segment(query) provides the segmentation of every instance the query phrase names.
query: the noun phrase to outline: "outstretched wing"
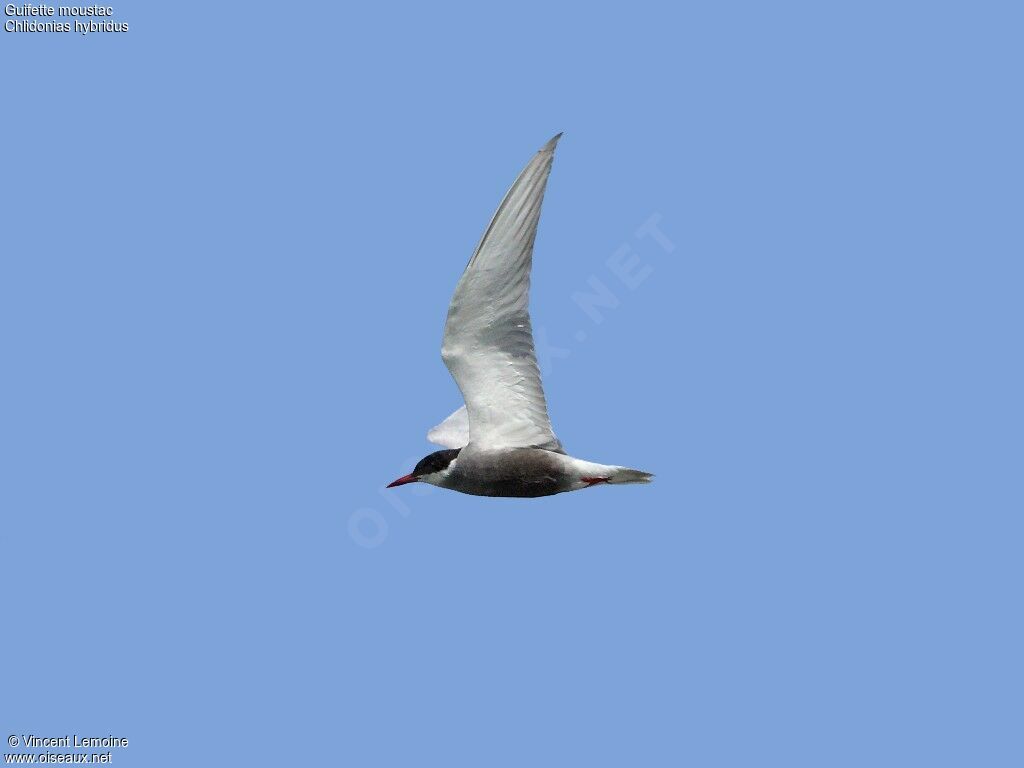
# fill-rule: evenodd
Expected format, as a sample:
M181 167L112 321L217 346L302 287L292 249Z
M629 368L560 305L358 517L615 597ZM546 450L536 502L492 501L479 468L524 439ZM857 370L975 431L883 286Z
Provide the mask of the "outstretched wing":
M468 410L470 443L481 448L539 447L558 451L562 449L550 423L536 358L528 307L532 253L543 197L560 133L548 142L526 166L507 193L489 225L456 288L448 311L441 356L462 392Z
M426 436L429 441L450 449L465 447L469 441L469 422L466 405L463 405L442 422L431 429Z

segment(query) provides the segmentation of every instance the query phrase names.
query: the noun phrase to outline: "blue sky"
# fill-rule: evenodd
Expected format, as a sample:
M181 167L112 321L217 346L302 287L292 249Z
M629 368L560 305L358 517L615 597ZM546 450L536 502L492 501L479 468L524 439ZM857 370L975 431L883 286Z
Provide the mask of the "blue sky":
M772 4L561 6L175 4L124 2L113 7L127 34L5 34L0 325L3 329L3 581L7 601L1 734L127 737L115 765L406 765L1009 766L1021 763L1021 373L1021 12L1009 4ZM431 449L423 435L460 403L438 351L448 298L501 195L536 149L562 130L535 251L532 304L553 427L571 454L656 472L653 485L600 488L538 500L486 500L418 486L381 490Z

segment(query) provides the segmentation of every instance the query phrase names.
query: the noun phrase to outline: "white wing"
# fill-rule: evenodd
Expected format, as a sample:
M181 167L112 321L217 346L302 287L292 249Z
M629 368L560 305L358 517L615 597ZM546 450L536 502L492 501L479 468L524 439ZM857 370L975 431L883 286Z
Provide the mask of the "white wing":
M532 253L543 197L559 135L547 143L527 165L503 199L456 288L449 308L441 354L463 395L468 410L470 443L483 448L540 447L558 451L562 448L551 427L536 359L528 306Z
M428 432L427 437L429 441L447 448L463 448L469 443L469 420L466 406L465 404Z

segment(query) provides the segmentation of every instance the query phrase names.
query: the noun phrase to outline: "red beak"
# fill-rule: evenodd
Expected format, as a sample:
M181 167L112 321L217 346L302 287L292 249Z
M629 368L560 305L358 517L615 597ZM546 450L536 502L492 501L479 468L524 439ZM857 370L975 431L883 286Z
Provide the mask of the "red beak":
M390 488L418 481L418 478L411 474L404 476L397 479L388 485L387 487Z

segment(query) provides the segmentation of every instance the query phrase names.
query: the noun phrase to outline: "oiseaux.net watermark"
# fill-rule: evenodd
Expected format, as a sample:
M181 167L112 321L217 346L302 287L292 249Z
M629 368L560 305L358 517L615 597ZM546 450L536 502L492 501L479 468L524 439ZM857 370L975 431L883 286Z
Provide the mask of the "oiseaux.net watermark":
M635 229L631 238L618 246L604 260L602 270L587 277L584 287L571 293L569 299L578 307L590 328L581 328L572 335L577 346L557 346L550 341L544 327L534 328L535 350L539 367L546 381L550 380L554 360L568 358L579 345L585 344L606 320L606 312L620 308L624 297L636 292L654 274L656 257L674 252L676 246L662 228L662 214L654 212ZM379 547L388 538L390 527L388 517L376 507L364 506L351 511L348 521L348 535L357 546L368 549ZM408 493L398 494L380 487L377 493L390 509L390 517L408 518L412 513L412 507L405 499L429 496L437 487L423 483L408 485ZM407 474L421 457L415 456L403 462L396 474Z
M128 747L129 742L127 738L113 735L91 736L72 734L42 736L33 734L10 734L6 744L11 751L4 753L4 764L101 764L112 764L114 754Z

